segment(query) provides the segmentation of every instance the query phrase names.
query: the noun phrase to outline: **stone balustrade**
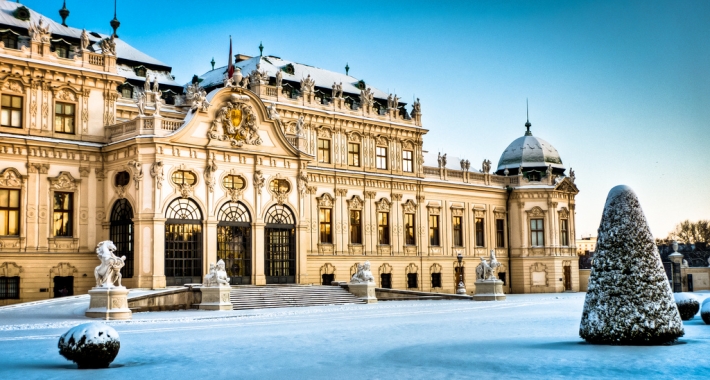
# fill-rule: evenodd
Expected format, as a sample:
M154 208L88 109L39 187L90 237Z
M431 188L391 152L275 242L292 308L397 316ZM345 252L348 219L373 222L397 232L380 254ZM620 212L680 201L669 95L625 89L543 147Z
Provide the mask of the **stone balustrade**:
M149 135L164 136L179 129L184 124L182 120L169 119L158 116L140 116L132 120L105 127L107 137L111 141L128 138L137 135Z
M22 59L32 59L39 60L71 67L83 68L112 73L117 73L116 56L105 54L99 54L87 51L78 52L67 58L59 57L56 53L49 50L49 45L34 44L39 46L34 46L21 45L18 49L8 48L0 41L0 54L2 54Z

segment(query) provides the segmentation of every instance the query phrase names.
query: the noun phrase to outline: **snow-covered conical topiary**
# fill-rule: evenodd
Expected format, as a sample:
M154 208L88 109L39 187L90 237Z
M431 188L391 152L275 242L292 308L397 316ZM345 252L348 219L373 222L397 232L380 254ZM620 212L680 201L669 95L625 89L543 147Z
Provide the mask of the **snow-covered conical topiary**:
M589 281L580 328L580 336L590 343L605 344L651 345L669 343L684 335L683 327L668 280L665 274L658 251L637 197L631 188L622 185L613 188L608 195L598 233L597 245Z

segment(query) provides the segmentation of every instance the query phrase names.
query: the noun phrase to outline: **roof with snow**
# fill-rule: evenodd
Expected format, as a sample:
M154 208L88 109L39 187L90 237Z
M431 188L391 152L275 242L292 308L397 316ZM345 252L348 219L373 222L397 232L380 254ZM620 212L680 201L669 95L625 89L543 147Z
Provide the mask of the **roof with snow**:
M528 129L525 135L514 140L503 152L499 160L496 172L500 174L506 169L519 169L522 165L523 169L545 167L550 165L554 168L563 170L565 169L558 151L548 142L538 137L534 137ZM529 122L525 124L529 128L530 124Z
M27 7L30 13L30 18L27 22L16 18L13 14L17 8L24 6L23 4L7 1L0 1L0 24L27 30L30 24L37 24L41 18L44 24L48 26L53 38L60 37L67 37L75 39L81 39L82 29L64 26L57 22ZM147 65L157 66L169 72L172 68L163 62L148 55L133 47L119 38L115 38L117 59L141 63ZM110 35L89 31L87 31L91 44L90 49L97 53L101 53L100 41L111 36ZM159 79L159 83L177 86L181 86L168 75L158 75ZM143 80L146 78L136 77L134 73L123 72L119 69L119 75L132 79Z
M360 79L340 73L271 56L257 56L235 63L235 69L240 68L243 75L246 76L251 72L256 69L256 65L260 63L260 70L264 71L271 77L275 77L278 71L282 71L282 76L284 81L298 82L310 75L315 82L315 87L328 88L332 88L333 83L342 83L344 93L355 94L359 96L361 90L357 86ZM224 75L227 69L227 65L210 71L200 76L202 80L201 85L206 88L213 86L222 86ZM366 83L366 86L372 89L375 98L382 99L386 99L388 94ZM290 64L294 69L294 73L290 74L282 69Z

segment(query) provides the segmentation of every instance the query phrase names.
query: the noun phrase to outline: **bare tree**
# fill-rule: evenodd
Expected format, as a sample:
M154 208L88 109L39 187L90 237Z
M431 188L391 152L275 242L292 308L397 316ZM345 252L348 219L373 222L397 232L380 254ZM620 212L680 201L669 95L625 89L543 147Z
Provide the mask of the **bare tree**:
M710 242L710 220L701 220L697 222L693 222L686 220L677 225L674 230L670 233L666 239L667 241L674 240L678 241L680 243L689 244L693 244L697 242Z

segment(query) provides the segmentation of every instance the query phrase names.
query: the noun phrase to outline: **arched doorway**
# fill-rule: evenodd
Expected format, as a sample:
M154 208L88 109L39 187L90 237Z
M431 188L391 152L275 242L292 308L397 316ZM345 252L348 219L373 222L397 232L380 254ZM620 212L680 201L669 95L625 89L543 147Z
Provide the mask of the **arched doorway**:
M134 273L134 233L133 212L131 204L124 198L115 202L111 212L110 223L110 239L116 247L115 255L120 257L126 255L125 265L121 270L122 278L132 278Z
M295 283L296 269L296 258L295 217L291 211L287 206L279 205L274 205L268 210L265 220L265 275L267 284Z
M247 284L251 284L251 253L252 249L251 244L251 217L248 210L242 202L227 202L221 208L218 213L217 240L217 258L224 260L227 273L230 278L230 283L234 285Z
M200 283L202 279L202 217L202 213L198 205L189 198L178 198L169 205L166 213L165 234L165 267L166 285L170 286L181 285L189 283Z

